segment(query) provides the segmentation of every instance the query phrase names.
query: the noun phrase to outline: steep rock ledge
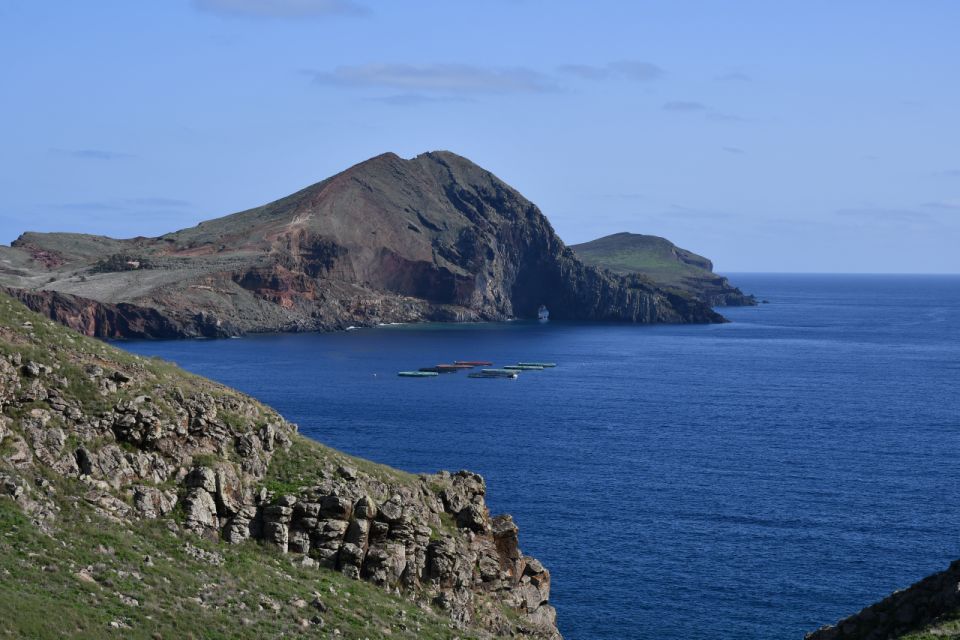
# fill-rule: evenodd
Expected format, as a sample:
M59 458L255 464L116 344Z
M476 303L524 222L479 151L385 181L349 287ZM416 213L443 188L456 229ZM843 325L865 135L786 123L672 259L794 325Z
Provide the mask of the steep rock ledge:
M517 527L509 516L490 517L485 501L486 485L480 476L465 471L416 476L341 454L296 434L296 427L252 399L161 362L130 355L74 333L27 310L0 293L0 496L12 499L36 526L56 537L65 511L85 507L107 522L126 528L145 520L162 520L189 545L189 539L206 540L215 546L196 554L217 554L217 545L244 545L256 540L267 550L297 559L298 566L321 572L334 571L411 599L448 617L450 624L471 637L560 638L550 600L550 574L540 563L519 551Z

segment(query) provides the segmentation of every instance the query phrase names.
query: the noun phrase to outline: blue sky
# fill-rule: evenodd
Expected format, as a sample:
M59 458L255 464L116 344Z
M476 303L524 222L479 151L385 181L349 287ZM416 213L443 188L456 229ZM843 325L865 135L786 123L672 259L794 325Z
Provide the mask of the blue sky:
M949 0L755 0L572 1L526 0L441 1L333 0L0 0L0 242L8 243L25 230L72 230L117 236L154 235L271 201L385 150L407 157L438 148L461 153L500 176L538 204L567 243L621 231L659 234L713 259L720 271L960 272L960 3Z

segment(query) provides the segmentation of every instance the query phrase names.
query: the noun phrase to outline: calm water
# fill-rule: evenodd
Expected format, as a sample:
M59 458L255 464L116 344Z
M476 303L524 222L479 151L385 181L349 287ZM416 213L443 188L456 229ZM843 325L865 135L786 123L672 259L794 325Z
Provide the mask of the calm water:
M188 369L246 391L278 409L308 435L349 452L412 471L469 468L487 476L491 509L514 514L520 526L522 548L552 569L561 631L571 640L642 638L665 640L791 638L854 611L960 556L960 277L742 275L735 282L771 303L755 308L725 310L731 325L664 327L517 324L374 329L324 335L265 336L238 340L128 343L130 351L169 358ZM525 373L517 381L468 379L463 373L431 379L399 379L394 372L455 359L548 360L560 364L555 370Z

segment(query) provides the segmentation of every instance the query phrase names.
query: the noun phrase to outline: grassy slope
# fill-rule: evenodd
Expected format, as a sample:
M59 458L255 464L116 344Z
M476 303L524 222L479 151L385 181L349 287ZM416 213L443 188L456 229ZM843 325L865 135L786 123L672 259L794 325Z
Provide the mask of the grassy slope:
M0 497L0 601L1 637L34 638L66 637L79 638L260 638L303 633L318 626L301 627L301 620L321 616L324 630L340 629L342 638L356 639L389 635L393 638L450 638L449 620L364 582L353 580L332 571L294 566L290 559L252 541L236 546L213 543L170 532L162 521L141 521L128 526L105 522L81 504L64 507L55 536L48 536L34 527L8 497ZM196 559L187 553L187 544L222 555L222 565ZM316 591L328 610L323 612L296 600L312 601ZM113 621L125 626L121 631L110 627Z
M339 628L342 638L471 638L470 633L451 633L449 618L439 611L423 610L404 598L329 570L302 568L254 540L234 547L168 531L166 521L141 521L125 524L105 520L80 498L87 489L76 480L62 478L41 468L39 472L51 483L60 512L51 536L32 525L8 496L0 496L0 621L0 637L151 638L265 638L315 633L318 627L301 628L300 620L321 616L326 634ZM107 407L82 372L84 364L96 363L106 368L138 371L139 382L108 401L112 405L121 397L147 393L156 385L193 386L209 393L239 394L160 360L139 357L77 334L30 311L0 293L0 353L16 352L59 367L57 373L69 378L71 394L83 401L84 411L92 415ZM415 476L339 452L296 435L290 450L274 457L264 484L271 487L298 486L325 463L350 464L385 480L413 482ZM186 552L187 544L223 555L221 566L196 559ZM329 609L325 612L290 604L299 598L311 602L316 591ZM130 627L118 630L109 626L114 620ZM140 606L125 605L124 598L135 598ZM5 413L16 420L16 412L8 406Z
M691 261L707 263L706 259L676 247L667 240L654 236L634 234L617 234L571 247L585 263L606 268L619 273L641 273L657 283L672 286L683 286L685 278L713 277L712 272L705 268L686 263L678 259L676 252L690 257Z
M903 636L901 640L956 640L960 639L960 611L955 611L946 616L941 620L920 631L914 632Z

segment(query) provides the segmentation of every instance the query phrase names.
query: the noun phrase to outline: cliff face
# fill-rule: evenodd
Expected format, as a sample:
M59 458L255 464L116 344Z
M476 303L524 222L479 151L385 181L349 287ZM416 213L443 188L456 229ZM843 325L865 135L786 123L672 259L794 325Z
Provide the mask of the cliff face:
M13 527L0 544L0 565L5 575L0 608L22 611L10 618L24 636L60 634L62 621L26 616L33 607L81 611L90 620L144 637L158 628L184 633L177 616L188 615L232 637L280 636L305 626L335 628L341 637L504 637L559 638L549 600L550 574L540 563L519 551L517 527L509 516L491 517L485 503L484 479L466 471L415 476L341 454L299 436L294 425L252 399L161 362L129 355L56 325L0 293L0 519ZM17 561L26 555L46 558L47 566ZM107 538L122 549L103 550ZM170 575L183 583L171 590ZM276 593L287 593L290 601L278 601Z
M560 240L538 208L497 177L465 159L449 152L434 152L408 160L386 153L276 202L157 238L119 240L73 234L23 234L0 258L0 282L15 288L50 290L110 305L125 303L156 311L168 321L166 326L144 322L145 327L188 335L330 329L381 322L491 320L534 317L539 304L546 304L555 319L643 322L714 322L723 320L699 300L687 300L640 277L624 277L584 265ZM127 329L112 320L123 316L104 310L105 334L123 334ZM45 300L22 296L34 309L51 308Z
M960 637L960 560L952 563L948 569L929 576L905 589L896 592L879 602L830 626L825 627L806 635L806 640L886 640L891 638L916 639Z
M623 232L570 247L584 263L622 275L635 274L646 278L659 287L689 295L710 306L751 306L756 304L756 299L751 295L745 294L725 277L715 274L711 260L684 249L661 237Z

